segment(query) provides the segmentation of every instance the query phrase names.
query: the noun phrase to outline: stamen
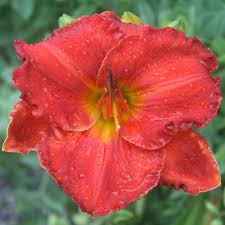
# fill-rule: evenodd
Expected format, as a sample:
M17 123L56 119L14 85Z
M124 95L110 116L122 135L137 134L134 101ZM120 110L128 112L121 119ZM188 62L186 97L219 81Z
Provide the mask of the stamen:
M127 103L124 98L119 88L118 91L118 98L120 102L122 110L125 112L128 112L129 109Z
M106 75L106 86L104 90L104 92L99 99L97 103L97 107L101 109L103 118L107 120L107 119L112 118L114 119L115 131L116 129L117 133L120 127L120 121L122 121L122 114L129 111L128 105L122 94L117 80L113 80L112 74L112 70L107 70Z
M97 103L97 107L100 108L101 108L105 100L106 96L106 92L102 94Z
M118 116L117 117L119 121L121 121L121 117L122 111L120 104L120 103L117 97L116 97L114 101L117 108L117 112Z
M112 74L111 70L107 70L106 77L106 84L107 82L106 86L107 90L106 107L106 114L108 117L112 117L113 112L112 111L112 105L113 91L113 87Z
M120 127L118 117L118 113L116 104L113 102L113 113L115 128L117 132Z
M112 71L111 70L107 70L106 75L107 90L110 91L108 90L112 89L113 85L112 75Z
M112 107L112 97L110 96L109 95L106 99L106 116L109 118L113 116L113 113L112 110L113 112Z

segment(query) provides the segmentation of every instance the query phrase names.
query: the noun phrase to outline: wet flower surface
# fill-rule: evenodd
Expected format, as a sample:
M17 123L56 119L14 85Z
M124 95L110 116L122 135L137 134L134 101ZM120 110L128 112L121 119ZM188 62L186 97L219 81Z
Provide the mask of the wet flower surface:
M15 41L16 51L24 63L13 72L13 84L22 92L21 98L10 115L11 119L8 130L8 134L3 147L5 151L27 153L32 149L36 149L40 164L81 209L95 216L107 214L112 211L120 209L144 195L158 185L167 185L176 188L183 188L185 192L193 195L213 189L220 185L219 169L206 140L194 131L193 127L199 128L205 126L216 115L221 99L219 78L213 78L210 74L218 68L214 54L203 46L201 42L195 38L188 38L180 31L170 28L155 28L148 25L137 25L124 23L112 12L81 17L65 27L57 30L45 40L36 44L28 44L19 40Z

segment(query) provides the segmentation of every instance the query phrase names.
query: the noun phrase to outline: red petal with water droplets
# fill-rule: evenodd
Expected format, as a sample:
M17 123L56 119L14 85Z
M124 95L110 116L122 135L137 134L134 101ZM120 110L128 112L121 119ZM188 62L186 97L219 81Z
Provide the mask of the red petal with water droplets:
M165 162L165 166L161 174L160 183L166 185L171 186L177 189L179 188L183 188L185 192L186 192L192 195L195 195L201 192L205 192L220 186L220 182L221 184L219 169L216 162L212 152L206 140L201 137L200 135L191 130L189 130L184 132L180 132L172 138L172 140L164 147L166 158Z
M113 18L97 15L82 17L64 28L56 30L49 38L37 44L30 45L18 40L15 43L15 47L20 58L25 61L24 64L14 71L13 78L15 86L20 89L23 94L22 98L32 104L37 106L36 115L48 115L52 122L58 123L64 130L85 130L94 125L98 117L98 113L94 106L89 101L98 90L95 83L98 70L107 51L113 47L125 34L119 30L118 23Z
M147 24L142 24L138 25L134 24L121 22L120 18L113 12L111 11L106 11L100 14L103 16L108 17L114 19L118 24L120 31L124 32L126 35L127 36L134 35L138 35L140 36L148 33L152 31L153 27Z
M120 22L120 18L112 11L105 11L100 14L101 15L105 17L111 18L115 20Z
M44 133L48 126L47 127L47 122L45 119L41 118L35 118L32 114L32 108L26 103L22 101L18 103L17 103L13 110L10 114L10 123L8 128L8 132L7 136L3 145L3 150L7 152L16 152L25 154L27 153L36 146L37 142L43 137Z
M52 137L38 145L38 151L39 159L42 166L63 189L81 209L95 216L104 215L116 210L123 208L143 195L144 195L151 189L157 185L164 162L164 154L163 150L151 151L147 151L129 143L120 138L112 139L106 143L102 142L91 130L77 133L65 133L63 137L56 139Z
M214 71L218 66L213 53L205 48L196 38L186 38L182 32L170 28L160 29L152 28L151 32L143 34L143 37L135 36L129 36L124 39L107 54L100 69L97 82L100 87L105 85L106 71L111 68L114 80L118 80L120 86L129 88L129 96L136 100L131 103L132 113L128 120L121 122L121 135L128 141L142 147L150 149L156 149L166 144L170 140L171 135L180 130L187 129L193 124L198 127L206 125L216 114L220 104L221 99L219 78L212 78L210 72Z

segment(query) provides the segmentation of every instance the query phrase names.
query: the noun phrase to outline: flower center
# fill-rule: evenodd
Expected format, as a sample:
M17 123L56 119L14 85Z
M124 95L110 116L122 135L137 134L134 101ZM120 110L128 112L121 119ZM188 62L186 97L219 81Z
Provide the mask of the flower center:
M101 109L102 113L104 119L108 119L113 118L114 120L116 130L120 129L120 125L121 117L124 112L128 112L128 105L126 99L124 98L120 88L117 80L113 81L112 77L112 73L111 70L108 70L106 76L106 86L104 89L104 91L100 97L97 103L97 107Z

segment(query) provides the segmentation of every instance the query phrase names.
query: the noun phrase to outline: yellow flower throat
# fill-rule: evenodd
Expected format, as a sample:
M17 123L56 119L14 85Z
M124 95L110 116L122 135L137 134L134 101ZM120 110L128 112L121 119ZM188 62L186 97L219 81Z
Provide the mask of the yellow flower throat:
M97 108L101 109L102 115L104 119L108 119L113 118L115 126L117 132L120 127L120 122L122 119L121 117L124 112L127 113L128 111L128 106L127 101L123 96L117 81L113 81L112 77L112 73L111 70L107 70L106 77L106 86L104 89L104 91L100 97L97 103Z

